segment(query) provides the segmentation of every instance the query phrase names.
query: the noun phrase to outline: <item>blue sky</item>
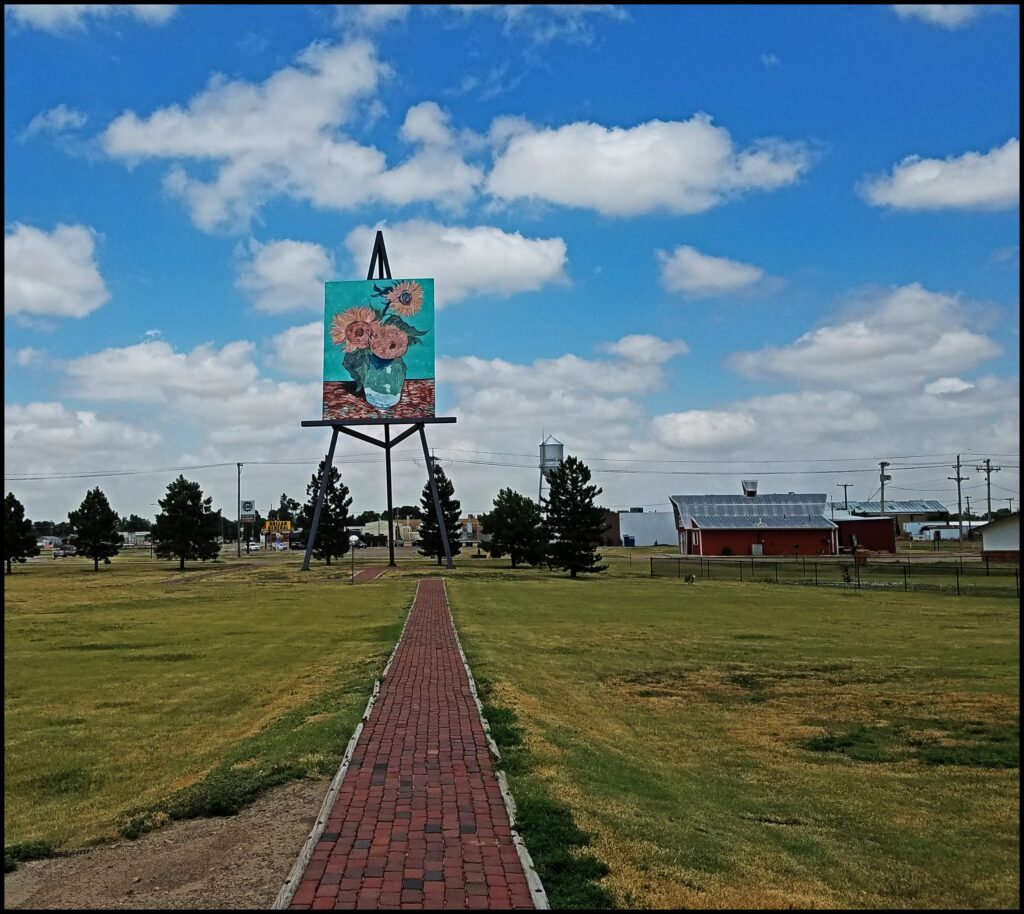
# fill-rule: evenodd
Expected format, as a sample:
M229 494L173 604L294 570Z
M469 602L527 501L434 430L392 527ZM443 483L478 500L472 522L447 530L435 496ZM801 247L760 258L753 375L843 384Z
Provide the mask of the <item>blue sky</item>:
M318 416L323 281L364 277L375 227L383 227L394 275L436 277L439 412L460 418L432 438L468 510L483 511L501 485L534 491L530 456L545 431L590 463L610 505L666 506L667 493L738 491L740 476L763 476L762 491L836 491L838 481L852 482L851 498L875 495L878 460L897 458L893 496L956 499L944 468L957 452L1002 464L994 497L1019 495L1019 11L1014 7L384 7L282 6L48 8L5 6L5 480L33 517L61 517L98 483L121 512L148 513L172 474L90 475L182 466L227 508L234 504L234 461L246 461L246 496L268 505L283 491L301 498L312 459L327 443L297 423ZM379 458L354 444L342 448L342 467L359 509L384 504ZM424 477L411 449L396 470L396 498L414 501Z

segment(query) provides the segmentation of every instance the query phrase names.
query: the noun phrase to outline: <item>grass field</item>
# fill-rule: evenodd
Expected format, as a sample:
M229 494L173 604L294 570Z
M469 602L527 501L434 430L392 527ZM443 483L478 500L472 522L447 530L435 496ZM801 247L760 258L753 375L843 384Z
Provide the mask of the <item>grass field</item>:
M603 884L616 905L636 907L1015 907L1019 899L1019 608L1014 600L897 593L880 595L752 584L700 583L644 578L642 565L613 562L609 579L567 582L528 572L486 571L448 583L456 619L474 672L490 684L490 701L515 713L524 748L512 750L512 790L519 800L561 799L594 842L584 850L610 867Z
M1015 600L906 593L841 592L824 589L650 578L648 563L609 549L609 574L581 581L467 556L446 576L455 618L509 771L526 838L554 906L806 907L1015 907L1019 898L1019 609ZM67 848L157 824L169 816L231 811L258 789L284 778L333 771L395 637L419 576L441 572L428 562L409 561L377 583L347 587L346 565L300 573L295 555L264 555L177 572L169 565L119 557L96 575L84 564L29 564L5 581L5 845L42 839Z
M5 761L5 846L41 841L65 849L139 830L171 816L230 811L259 788L302 773L333 774L374 681L394 643L413 592L412 584L394 582L382 602L378 586L362 585L342 592L348 568L316 569L305 575L281 563L252 561L199 565L181 574L174 565L120 557L96 575L85 560L29 564L5 579L4 647Z

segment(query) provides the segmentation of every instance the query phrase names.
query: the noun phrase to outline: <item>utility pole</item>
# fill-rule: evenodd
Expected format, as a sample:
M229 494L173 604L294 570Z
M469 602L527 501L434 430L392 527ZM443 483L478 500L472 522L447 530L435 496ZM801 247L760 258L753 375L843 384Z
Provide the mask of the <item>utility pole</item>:
M841 483L836 486L844 488L844 510L849 511L848 500L848 489L852 484Z
M965 477L961 475L961 464L960 455L958 454L954 468L956 471L956 477L946 477L952 481L956 481L957 485L958 505L958 525L960 541L963 542L963 515L962 506L961 483L971 477Z
M975 469L980 472L984 472L986 476L987 496L987 507L986 520L991 521L992 517L991 488L991 473L1000 471L1002 467L992 467L990 459L986 458L984 462L984 466L976 466Z
M241 553L240 537L241 525L241 504L240 493L241 489L240 485L241 471L243 464L240 462L237 463L237 514L236 535L237 555L240 559Z
M890 463L885 461L880 461L879 465L880 467L880 515L884 515L885 511L885 482L890 481L892 477L885 473L885 469Z
M1004 500L1007 500L1009 504L1009 508L1011 513L1012 513L1012 506L1014 499L1013 497L1009 497Z
M969 523L972 519L972 515L970 503L970 495L965 496L967 519Z

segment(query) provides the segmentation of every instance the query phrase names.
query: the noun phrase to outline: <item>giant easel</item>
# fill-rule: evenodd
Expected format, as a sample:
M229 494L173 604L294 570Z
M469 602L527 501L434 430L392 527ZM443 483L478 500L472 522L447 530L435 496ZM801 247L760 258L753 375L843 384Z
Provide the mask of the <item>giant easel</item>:
M332 435L319 488L312 522L307 541L302 570L308 570L318 528L327 482L333 462L339 432L385 449L388 522L389 566L395 567L394 544L394 530L391 461L391 449L418 431L420 437L439 528L448 568L454 568L452 556L434 474L433 463L426 439L425 426L429 424L457 422L455 417L426 417L417 419L307 420L301 422L302 427L332 427ZM376 268L378 279L392 279L382 232L377 230L367 277L371 281ZM383 441L355 430L352 426L382 425L384 429ZM398 425L412 426L391 439L391 428Z

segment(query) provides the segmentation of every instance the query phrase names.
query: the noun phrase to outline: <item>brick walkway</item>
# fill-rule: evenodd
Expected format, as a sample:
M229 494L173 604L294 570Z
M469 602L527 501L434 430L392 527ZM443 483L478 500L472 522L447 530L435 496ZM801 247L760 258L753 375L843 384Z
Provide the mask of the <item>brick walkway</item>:
M407 625L377 700L356 745L336 801L291 902L291 908L411 908L434 909L533 908L534 904L489 753L485 734L452 626L442 581L433 579L420 582Z
M379 566L371 566L365 567L355 572L354 578L356 582L367 582L375 580L385 573L389 567L385 565Z

